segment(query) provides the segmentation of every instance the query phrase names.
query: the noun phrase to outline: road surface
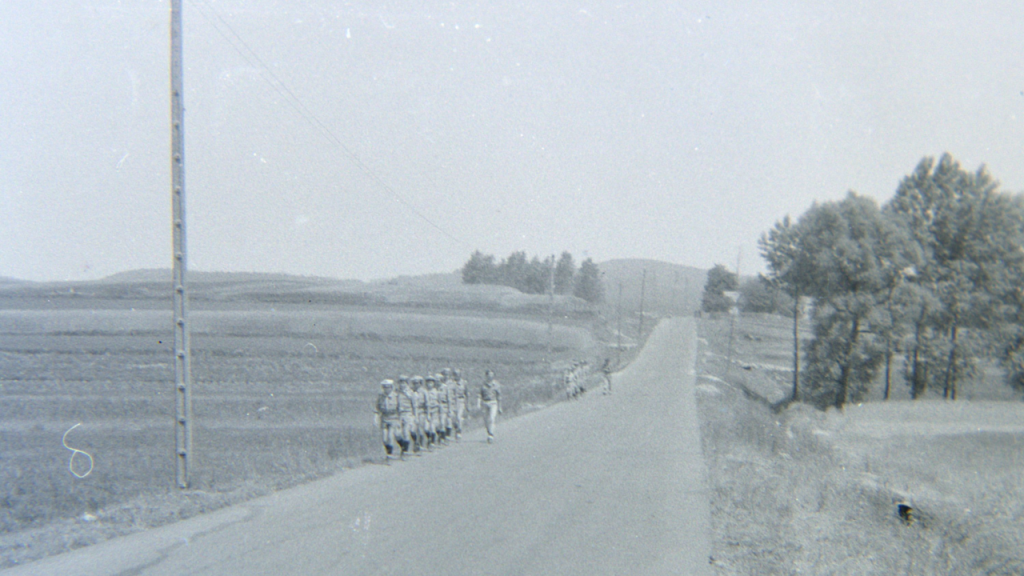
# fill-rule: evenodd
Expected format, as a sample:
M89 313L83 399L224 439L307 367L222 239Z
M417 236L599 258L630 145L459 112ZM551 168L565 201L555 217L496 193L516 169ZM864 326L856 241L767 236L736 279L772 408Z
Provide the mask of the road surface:
M184 574L234 575L437 574L496 575L709 574L708 507L694 396L695 327L692 319L676 319L661 322L636 361L615 376L613 395L591 391L579 402L567 402L508 421L499 421L495 444L487 445L482 429L466 435L460 443L405 462L364 467L195 518L46 559L4 572L11 574L180 576Z

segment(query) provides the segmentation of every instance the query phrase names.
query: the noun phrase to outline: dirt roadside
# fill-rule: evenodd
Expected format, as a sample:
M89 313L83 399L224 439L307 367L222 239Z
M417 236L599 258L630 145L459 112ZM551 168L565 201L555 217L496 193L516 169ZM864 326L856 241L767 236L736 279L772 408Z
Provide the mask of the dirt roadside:
M843 413L824 413L799 403L777 413L743 389L748 385L779 386L777 373L739 369L726 374L724 363L727 331L702 327L698 365L697 401L711 497L714 568L718 574L1024 574L1024 449L1024 436L1010 422L1019 417L1018 404L872 402L850 407ZM755 345L747 343L745 352L732 355L738 365L780 360L758 356ZM909 514L901 515L900 504L909 507ZM760 375L764 382L751 382Z

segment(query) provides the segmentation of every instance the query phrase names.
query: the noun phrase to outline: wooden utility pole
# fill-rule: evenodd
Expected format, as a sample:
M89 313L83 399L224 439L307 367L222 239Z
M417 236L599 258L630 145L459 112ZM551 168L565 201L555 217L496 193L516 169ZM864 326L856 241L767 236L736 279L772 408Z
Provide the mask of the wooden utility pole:
M555 256L552 254L551 261L551 265L549 285L549 299L548 322L548 332L547 355L548 361L551 361L552 353L553 327L555 280L555 269L556 263Z
M738 297L737 300L733 302L735 308L730 307L730 322L728 346L727 359L725 374L728 375L731 366L732 358L734 331L735 319L738 314ZM736 271L737 291L739 287L741 249L738 249Z
M679 271L674 271L674 278L672 290L672 311L674 317L680 315L680 300L679 277Z
M651 309L653 314L658 314L659 304L658 293L657 270L652 270L651 276L652 276L651 296L650 300L649 309Z
M619 281L618 291L617 314L617 359L616 366L621 366L621 352L622 344L621 337L622 333L621 316L621 310L623 289L623 285L622 281Z
M643 269L639 310L638 343L643 341L644 308L645 289L646 281L646 269Z
M170 24L171 42L171 142L173 273L174 355L176 398L175 422L176 456L176 479L179 489L189 488L193 456L190 345L190 327L187 320L188 298L186 279L187 257L186 228L184 151L182 16L182 0L170 0L171 20Z

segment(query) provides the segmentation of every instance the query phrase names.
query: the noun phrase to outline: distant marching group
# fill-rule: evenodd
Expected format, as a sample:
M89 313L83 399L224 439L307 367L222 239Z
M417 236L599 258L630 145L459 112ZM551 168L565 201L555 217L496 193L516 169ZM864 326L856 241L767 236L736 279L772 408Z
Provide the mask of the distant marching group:
M563 375L563 383L567 400L573 400L578 399L587 391L586 386L589 364L585 361L577 361L572 364L571 368L566 369ZM602 376L605 384L604 394L610 394L612 390L611 377L612 369L610 359L606 359L601 369Z
M571 367L566 369L563 374L563 383L565 388L566 400L572 400L577 399L586 393L586 377L588 366L588 362L584 361L574 361Z
M451 438L460 439L467 412L469 394L466 381L462 379L459 370L445 368L440 374L410 377L403 375L398 377L396 390L394 380L386 379L381 382L381 391L376 401L374 421L380 429L388 463L394 457L403 458L408 452L417 454L432 450L435 446L448 444ZM484 382L480 389L477 407L484 409L488 443L493 442L495 419L501 412L500 401L501 397L500 386L491 370L486 370Z

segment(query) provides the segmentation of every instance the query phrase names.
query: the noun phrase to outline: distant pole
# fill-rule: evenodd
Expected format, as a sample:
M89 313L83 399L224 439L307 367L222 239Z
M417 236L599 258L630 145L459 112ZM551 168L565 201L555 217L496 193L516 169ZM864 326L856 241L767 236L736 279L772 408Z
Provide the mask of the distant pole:
M643 340L644 309L645 288L646 280L646 269L643 269L640 300L639 311L639 317L638 338L639 342Z
M652 311L653 314L657 314L659 306L658 294L657 271L652 269L652 283L651 294L652 292L651 301L649 307Z
M621 365L621 352L622 346L621 337L622 333L621 316L621 309L623 289L623 285L622 281L619 281L618 291L617 314L617 366Z
M552 254L551 261L551 265L549 285L549 299L548 322L548 332L547 355L549 362L551 359L552 351L553 329L554 299L554 295L555 289L554 285L555 281L555 256Z
M690 312L688 308L689 298L689 279L684 276L683 281L683 294L682 292L683 299L682 308L688 313Z
M671 301L672 299L672 306L673 316L676 316L680 315L680 297L681 295L679 285L679 272L675 270L674 277Z
M728 375L731 365L735 319L738 314L738 298L734 303L737 307L735 313L731 307L730 310L730 322L729 337L726 369L725 373ZM739 285L740 269L741 247L738 251L736 270L737 289Z
M176 479L179 489L189 488L193 456L190 344L190 328L187 322L188 298L186 280L187 257L186 228L184 151L182 16L182 0L171 0L171 141L173 276L174 339L176 398L175 422L176 434Z

